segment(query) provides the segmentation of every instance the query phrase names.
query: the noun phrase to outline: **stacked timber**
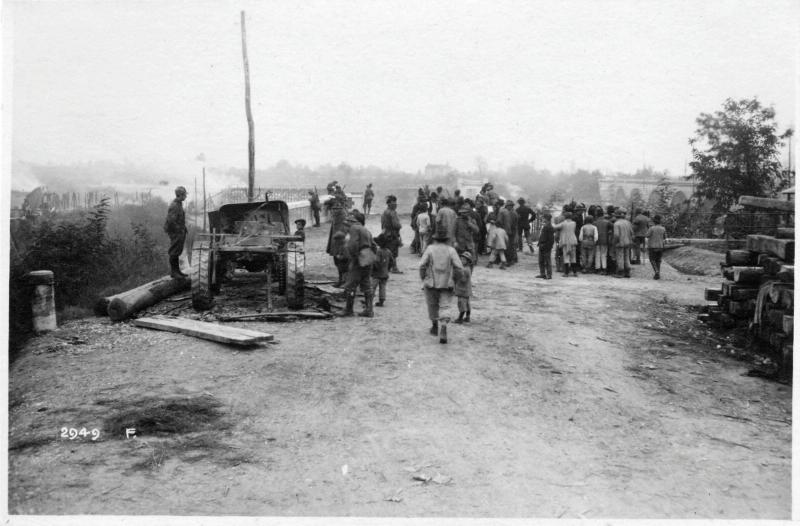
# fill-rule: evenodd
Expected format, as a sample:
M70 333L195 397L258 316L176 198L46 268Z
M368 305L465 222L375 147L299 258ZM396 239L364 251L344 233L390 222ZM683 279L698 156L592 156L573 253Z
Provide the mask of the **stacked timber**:
M747 235L746 250L728 250L722 272L725 279L719 289L705 289L705 300L713 302L699 318L714 325L724 328L747 327L753 335L770 348L779 366L779 378L786 380L791 378L793 319L794 267L794 228L781 228L778 237L762 235Z

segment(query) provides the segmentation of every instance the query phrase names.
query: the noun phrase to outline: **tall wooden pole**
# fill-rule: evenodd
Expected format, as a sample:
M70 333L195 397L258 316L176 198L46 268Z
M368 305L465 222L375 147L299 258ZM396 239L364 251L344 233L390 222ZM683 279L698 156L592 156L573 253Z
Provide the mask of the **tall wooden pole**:
M199 210L198 211L198 206L197 202L198 198L197 183L196 176L195 174L194 181L194 197L195 195L194 203L194 225L196 229L198 225L197 217L196 217Z
M205 174L206 170L204 165L203 167L203 179L202 183L203 187L203 232L206 232L206 215L207 217L206 208L206 203L207 199L206 194L206 184L205 186L206 179Z
M246 113L248 124L249 133L248 150L249 155L248 188L248 202L252 202L254 198L253 192L254 188L254 160L255 156L254 135L254 124L251 110L250 95L249 65L248 60L246 42L245 11L241 11L241 20L242 42L243 58L245 78L245 93Z

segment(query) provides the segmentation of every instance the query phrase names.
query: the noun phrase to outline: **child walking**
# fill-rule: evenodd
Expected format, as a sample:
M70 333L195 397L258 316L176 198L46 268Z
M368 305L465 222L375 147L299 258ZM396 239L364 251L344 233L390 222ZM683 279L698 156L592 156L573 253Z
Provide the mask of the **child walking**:
M389 270L394 263L394 258L391 252L387 247L386 237L381 233L375 239L378 249L376 253L376 260L373 264L372 274L373 280L373 297L375 297L375 290L378 289L378 302L374 305L378 307L383 307L386 299L386 286L389 275Z
M460 256L461 261L464 268L460 278L454 282L454 292L457 297L457 301L459 313L459 317L454 323L460 324L464 322L470 322L470 316L471 312L470 303L470 299L472 290L471 281L471 276L473 265L473 257L470 251L465 251Z

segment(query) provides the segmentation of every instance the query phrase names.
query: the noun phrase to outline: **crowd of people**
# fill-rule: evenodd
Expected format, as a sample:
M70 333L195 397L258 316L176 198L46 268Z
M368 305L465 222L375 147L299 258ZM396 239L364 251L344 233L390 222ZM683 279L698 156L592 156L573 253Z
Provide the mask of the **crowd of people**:
M487 257L487 267L505 269L518 263L518 256L527 245L530 255L538 253L539 279L552 279L554 258L556 271L567 277L591 273L629 279L632 264L643 264L646 253L654 272L653 279L660 279L661 256L666 240L666 232L658 215L651 217L648 211L636 209L629 220L625 208L590 206L573 202L565 205L555 217L548 211L534 211L523 198L505 200L495 192L491 183L487 183L474 198L464 198L457 189L451 194L440 186L433 192L421 187L411 213L411 225L414 235L409 250L420 257L419 272L423 285L432 334L438 335L441 343L447 343L447 324L452 320L447 311L453 296L457 296L458 314L455 323L470 323L471 275L481 256ZM374 317L373 306L385 306L389 274L402 272L397 268L398 251L403 244L400 234L402 225L397 210L397 197L389 194L381 220L381 233L374 238L365 227L365 214L372 206L365 204L363 212L355 209L347 213L343 223L347 227L331 235L329 249L339 270L338 286L344 287L346 297L345 316L353 316L356 290L360 288L365 298L364 309L358 316ZM375 304L376 290L380 296Z

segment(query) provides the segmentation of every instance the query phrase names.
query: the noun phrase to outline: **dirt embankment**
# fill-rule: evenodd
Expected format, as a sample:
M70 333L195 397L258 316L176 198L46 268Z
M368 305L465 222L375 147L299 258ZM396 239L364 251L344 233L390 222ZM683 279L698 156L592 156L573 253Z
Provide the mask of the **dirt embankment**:
M591 275L538 281L535 258L525 252L510 270L486 269L484 257L475 269L471 324L452 325L447 346L430 336L416 259L403 247L399 264L404 273L390 277L387 303L373 319L353 318L283 323L250 322L232 324L275 334L276 343L246 350L102 319L72 321L53 334L34 339L10 370L9 507L12 513L57 514L205 514L439 517L445 516L789 519L791 507L791 387L744 375L754 365L732 334L713 333L696 321L692 306L702 303L703 287L720 283L718 277L688 276L667 266L655 282L647 265L635 266L631 280ZM327 230L309 228L309 279L335 278L335 270L324 251ZM87 429L87 436L68 437L70 429ZM366 225L377 234L379 222L373 215ZM407 226L402 233L408 246L411 233Z
M725 255L722 253L691 246L686 246L673 249L665 250L663 257L664 261L683 274L702 276L716 276L721 278L721 273L720 264L725 262Z

